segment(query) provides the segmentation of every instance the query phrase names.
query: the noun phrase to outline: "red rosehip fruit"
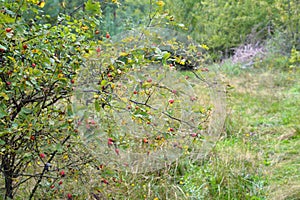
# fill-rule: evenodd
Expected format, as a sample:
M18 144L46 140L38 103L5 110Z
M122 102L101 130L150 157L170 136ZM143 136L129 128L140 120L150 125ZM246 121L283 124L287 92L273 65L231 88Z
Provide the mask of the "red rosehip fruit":
M67 196L68 200L71 200L72 198L72 194L68 193Z
M40 153L39 157L40 155L40 159L41 157L42 159L46 157L44 153Z
M110 35L107 31L106 36L106 38L109 39L110 37Z
M12 31L12 28L7 28L4 30L8 33Z
M198 134L196 133L192 133L191 136L193 137L197 137Z
M146 143L144 144L148 143L148 139L146 138L144 138L143 141L143 143Z
M115 151L117 155L119 155L119 151L120 152L118 148L116 148Z
M171 132L174 132L176 130L173 128L169 128L170 133Z
M171 98L169 101L170 104L173 104L174 102L173 98L172 100Z
M207 68L202 68L201 71L204 72L209 72L209 69Z
M65 171L63 169L60 173L61 178L62 177L65 177Z

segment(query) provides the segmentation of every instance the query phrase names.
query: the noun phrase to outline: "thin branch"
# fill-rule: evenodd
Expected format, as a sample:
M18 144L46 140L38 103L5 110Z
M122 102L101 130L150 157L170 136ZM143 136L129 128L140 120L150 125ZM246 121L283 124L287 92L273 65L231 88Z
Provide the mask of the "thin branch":
M158 109L151 106L145 103L138 102L133 100L128 100L131 102L138 105L143 105L150 108L154 110L158 110Z
M39 186L39 185L43 178L45 173L46 173L47 169L45 166L42 172L38 178L38 180L35 185L31 192L30 197L29 195L29 200L31 200L33 197L36 191ZM56 155L58 151L59 150L55 150L51 155L52 156L48 159L47 163L51 163L51 162L54 158ZM63 146L71 136L72 135L68 135L62 142L61 145Z
M209 86L210 86L212 85L203 78L203 77L198 75L195 71L191 70L191 71L196 77L198 79L202 81L208 85Z
M165 112L162 112L162 114L163 114L174 120L178 121L178 122L186 124L191 127L193 128L197 128L196 127L187 122L180 119L176 118Z

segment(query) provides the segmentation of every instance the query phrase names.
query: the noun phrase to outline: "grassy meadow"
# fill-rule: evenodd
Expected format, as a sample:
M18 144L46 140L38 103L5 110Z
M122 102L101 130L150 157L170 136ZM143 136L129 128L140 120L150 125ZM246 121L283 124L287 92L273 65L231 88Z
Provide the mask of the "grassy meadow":
M299 69L283 69L279 67L276 69L267 67L273 63L262 63L251 68L243 69L240 64L224 63L219 69L224 76L224 80L227 85L227 117L224 134L214 149L204 162L202 166L194 166L189 169L184 179L186 183L183 188L190 194L191 199L287 199L291 200L300 199L300 157L299 153L300 145L300 73Z

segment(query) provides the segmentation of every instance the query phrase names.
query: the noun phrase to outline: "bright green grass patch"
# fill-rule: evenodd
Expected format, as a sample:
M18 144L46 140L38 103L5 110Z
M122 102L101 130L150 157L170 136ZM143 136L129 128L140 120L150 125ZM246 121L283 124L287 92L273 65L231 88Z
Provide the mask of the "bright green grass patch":
M251 152L251 147L242 140L233 138L231 139L226 139L218 143L209 159L202 166L191 166L187 174L185 175L184 180L185 184L183 188L187 191L191 199L265 199L264 188L266 184L266 180L259 166L260 161L259 161L257 156Z
M206 162L200 166L192 165L189 169L184 178L185 183L183 187L186 192L190 195L191 199L300 199L300 158L299 154L300 144L300 72L297 70L292 72L280 70L250 69L243 70L238 66L225 65L222 69L227 77L227 80L232 87L228 94L227 102L229 115L226 124L226 135L224 139L220 141Z

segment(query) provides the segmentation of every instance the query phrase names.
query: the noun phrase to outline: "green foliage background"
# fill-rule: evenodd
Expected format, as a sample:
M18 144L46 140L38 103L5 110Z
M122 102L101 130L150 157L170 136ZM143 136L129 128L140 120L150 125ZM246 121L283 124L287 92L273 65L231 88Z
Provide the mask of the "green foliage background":
M287 41L289 41L289 51L294 45L298 49L300 48L299 43L300 38L299 29L299 18L300 8L298 0L290 0L286 1L278 0L265 0L261 1L251 0L240 1L234 0L225 1L221 0L213 1L176 0L174 1L167 1L167 6L171 13L173 13L177 20L181 21L187 25L188 31L195 39L208 45L216 57L227 57L232 54L232 49L242 44L251 43L262 42L266 39L271 37L277 31L284 33L288 37Z

